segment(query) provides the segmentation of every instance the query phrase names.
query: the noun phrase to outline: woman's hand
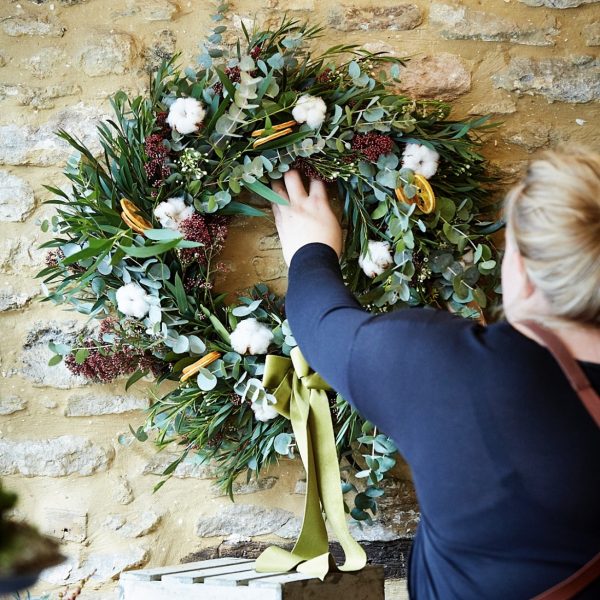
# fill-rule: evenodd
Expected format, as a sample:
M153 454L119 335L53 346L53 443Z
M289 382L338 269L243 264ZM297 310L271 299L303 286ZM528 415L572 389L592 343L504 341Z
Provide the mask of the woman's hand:
M289 200L289 206L273 204L272 207L285 261L288 267L294 254L300 247L313 242L319 242L329 245L340 257L342 249L342 229L330 206L324 182L311 178L308 194L297 170L291 170L284 173L284 184L279 180L271 181L272 189L281 196Z

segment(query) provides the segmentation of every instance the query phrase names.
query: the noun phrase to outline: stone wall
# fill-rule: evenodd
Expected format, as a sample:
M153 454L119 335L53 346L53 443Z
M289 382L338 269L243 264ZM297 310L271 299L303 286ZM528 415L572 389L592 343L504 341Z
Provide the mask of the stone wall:
M62 367L47 368L47 342L70 337L81 325L80 318L38 302L39 286L32 276L44 262L38 222L53 211L42 203L48 196L42 184L62 185L61 167L69 152L52 132L62 127L96 147L94 124L109 112L108 96L119 89L141 93L147 84L149 71L177 49L191 64L199 40L210 27L208 2L185 0L1 0L0 5L0 365L0 476L21 495L18 513L64 541L69 563L47 572L35 591L56 594L67 583L85 581L82 598L112 598L119 571L137 566L176 563L189 557L258 552L266 540L290 541L296 533L302 505L302 472L297 464L284 462L257 485L240 483L235 506L215 488L210 469L190 462L179 466L173 479L153 496L152 488L170 457L156 453L151 445L132 441L127 426L141 424L148 401L142 390L125 394L121 385L89 386ZM370 49L414 56L402 73L403 89L409 94L455 101L457 116L493 112L505 125L488 139L485 152L506 174L516 174L532 151L567 141L600 147L597 128L600 96L600 3L594 0L424 1L405 3L388 0L323 1L235 0L233 25L276 22L287 7L293 16L315 18L327 27L319 47L342 42L364 44ZM261 279L283 290L285 272L274 233L264 221L244 220L235 225L225 256L232 270L225 284L230 290ZM388 562L390 577L402 576L407 542L418 518L407 468L397 470L379 525L358 532L376 560Z

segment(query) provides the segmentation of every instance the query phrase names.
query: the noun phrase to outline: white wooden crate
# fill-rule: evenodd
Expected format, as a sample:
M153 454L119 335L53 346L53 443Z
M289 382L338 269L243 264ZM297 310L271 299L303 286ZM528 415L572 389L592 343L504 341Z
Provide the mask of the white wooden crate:
M256 573L253 560L237 558L220 558L212 560L155 568L123 572L120 577L120 600L318 600L384 600L384 582L383 567L369 566L357 573L330 573L322 583L319 579L295 572L286 574L276 573Z

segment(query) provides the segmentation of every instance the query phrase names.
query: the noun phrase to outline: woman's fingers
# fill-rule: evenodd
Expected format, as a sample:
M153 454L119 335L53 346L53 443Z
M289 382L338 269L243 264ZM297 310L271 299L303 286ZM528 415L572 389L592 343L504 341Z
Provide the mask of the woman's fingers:
M298 199L304 199L307 195L306 190L302 181L299 171L295 169L292 169L284 173L285 184L291 204Z
M327 200L328 197L326 187L323 181L316 179L312 178L310 181L309 192L309 196L319 201Z
M289 201L289 198L285 186L281 180L271 180L271 187L274 191L285 199Z

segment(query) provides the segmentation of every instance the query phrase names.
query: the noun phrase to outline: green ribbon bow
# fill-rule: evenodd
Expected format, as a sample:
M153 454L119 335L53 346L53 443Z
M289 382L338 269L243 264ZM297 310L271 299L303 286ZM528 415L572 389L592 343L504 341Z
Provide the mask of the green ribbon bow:
M273 407L283 416L290 419L299 451L306 471L307 485L303 521L299 536L291 552L272 545L258 557L255 567L257 572L288 572L296 567L297 571L318 577L322 580L331 568L343 571L358 571L366 565L366 555L362 547L354 540L349 531L344 510L337 453L329 405L326 391L332 388L316 373L312 371L297 346L291 352L290 358L267 355L263 380L264 387L271 390L277 401ZM329 552L328 538L323 513L324 511L329 525L343 549L346 559L342 566L337 567Z

